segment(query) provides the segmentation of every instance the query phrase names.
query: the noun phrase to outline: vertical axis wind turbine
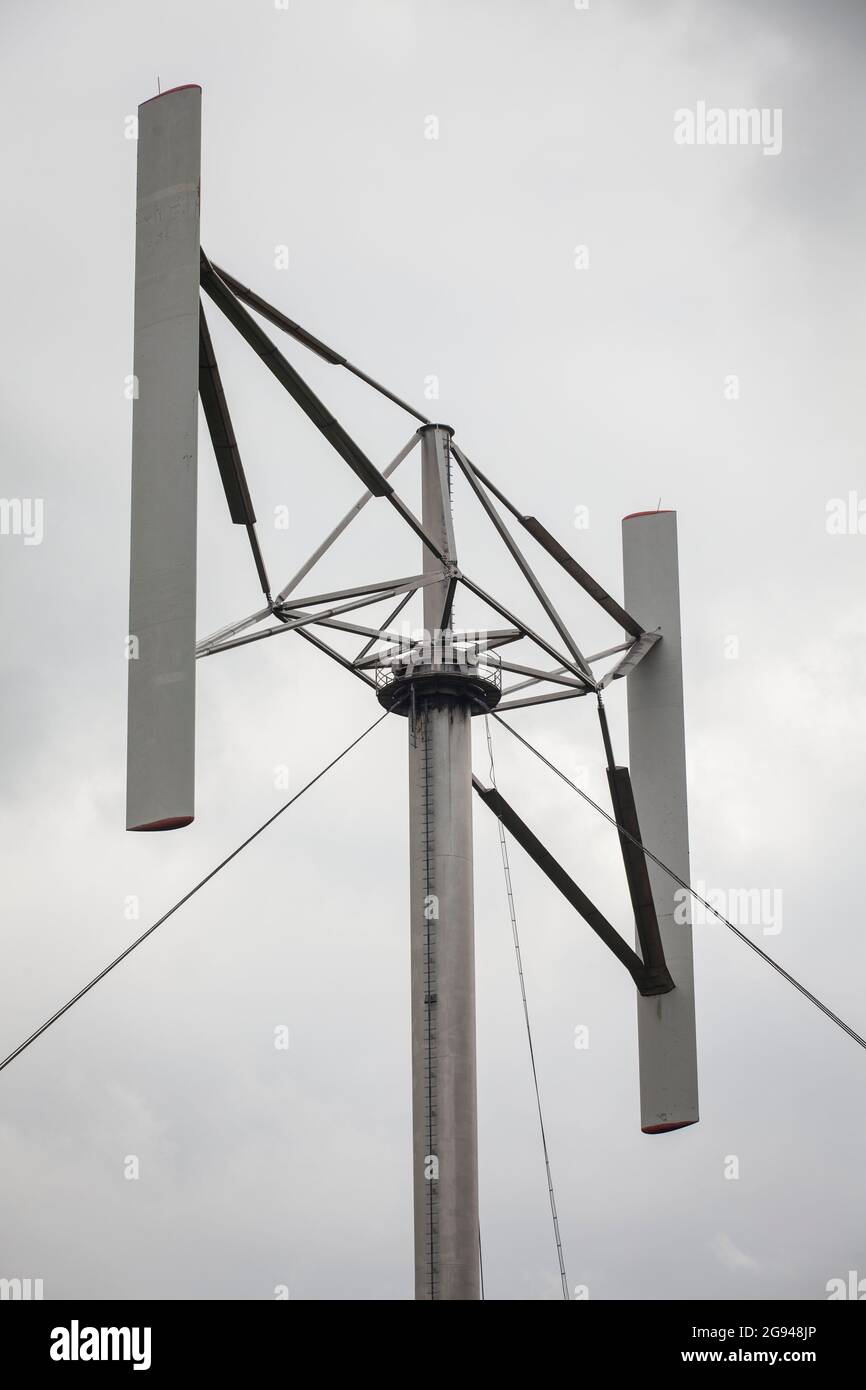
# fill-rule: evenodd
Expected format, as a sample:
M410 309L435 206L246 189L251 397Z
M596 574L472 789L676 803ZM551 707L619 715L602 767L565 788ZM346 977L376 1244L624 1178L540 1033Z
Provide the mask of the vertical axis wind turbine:
M524 515L466 456L450 427L422 415L205 256L200 247L201 88L186 84L150 100L139 107L133 437L127 788L127 829L137 831L174 830L194 820L195 661L292 630L367 686L386 710L407 719L409 776L413 1159L416 1297L430 1301L480 1298L474 959L472 790L630 973L638 993L641 1127L649 1135L679 1129L698 1120L691 926L675 922L671 882L644 854L641 829L658 855L688 882L688 844L676 523L674 512L636 513L623 520L624 608L604 590L535 517ZM472 776L471 717L588 696L596 697L612 800L635 923L634 950L496 789ZM363 484L364 493L282 590L274 596L256 530L255 514L200 293L200 286ZM198 642L195 637L197 429L199 396L233 523L246 531L265 605ZM416 418L416 431L385 469L375 466L261 327L262 318L332 365L346 369ZM385 499L422 546L418 573L297 597L297 587L371 499ZM459 564L450 497L455 466L497 531L547 621L548 638L471 579ZM625 638L586 658L517 544L499 506L625 631ZM627 677L631 772L614 758L601 694L613 681ZM413 452L420 458L422 507L417 518L395 490L390 477ZM451 616L458 585L506 626L455 629ZM424 615L422 636L399 633L392 625L418 594ZM363 624L350 614L397 599L387 617ZM351 636L365 641L355 657L331 644ZM612 656L615 663L601 675L593 668ZM503 689L503 673L521 678Z

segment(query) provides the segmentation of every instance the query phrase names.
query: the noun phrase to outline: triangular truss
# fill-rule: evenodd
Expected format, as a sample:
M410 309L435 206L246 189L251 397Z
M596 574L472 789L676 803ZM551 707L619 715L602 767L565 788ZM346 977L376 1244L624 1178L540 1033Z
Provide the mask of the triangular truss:
M666 993L674 987L664 959L628 769L615 764L600 694L612 681L627 676L660 639L661 633L647 630L598 583L534 516L524 515L467 456L446 427L436 425L201 253L201 286L363 484L363 494L274 596L258 540L255 514L203 306L200 310L200 394L232 521L246 528L266 605L197 642L196 657L205 657L293 631L381 695L390 686L391 709L398 707L399 676L424 659L430 635L393 627L414 596L430 585L440 585L443 596L438 632L446 637L452 662L472 662L489 697L483 704L504 711L596 694L616 820L629 834L620 838L642 956L633 951L543 846L498 791L474 779L476 792L629 971L642 994ZM420 421L419 427L382 471L375 466L262 328L250 309L329 363L346 369ZM322 593L303 586L313 569L373 498L383 498L424 544L425 570ZM451 504L452 471L456 465L482 507L555 633L553 641L481 586L458 563ZM500 506L626 634L626 639L587 656L582 652L504 520ZM389 481L427 431L434 431L446 534L438 545ZM505 624L485 628L451 629L454 594L462 586ZM337 633L363 639L357 654L350 657L333 645ZM357 613L389 603L385 617L364 624ZM531 654L525 661L514 660L516 643L524 643ZM610 658L617 658L601 675L593 668Z

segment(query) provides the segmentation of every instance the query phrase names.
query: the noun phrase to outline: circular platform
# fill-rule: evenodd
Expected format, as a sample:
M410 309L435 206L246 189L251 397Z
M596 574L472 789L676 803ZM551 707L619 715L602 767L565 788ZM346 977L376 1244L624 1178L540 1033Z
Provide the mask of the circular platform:
M460 701L469 704L471 714L487 712L497 705L501 697L501 675L499 666L454 662L434 664L415 663L403 668L380 667L376 671L377 698L382 706L390 712L407 716L411 713L413 698L415 705L433 700Z

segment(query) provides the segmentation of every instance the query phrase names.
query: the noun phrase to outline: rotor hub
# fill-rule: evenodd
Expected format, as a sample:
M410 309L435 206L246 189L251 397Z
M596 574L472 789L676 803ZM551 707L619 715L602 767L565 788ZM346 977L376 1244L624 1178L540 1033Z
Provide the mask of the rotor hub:
M432 662L410 662L396 666L383 666L376 669L377 700L389 712L408 716L414 707L423 702L452 703L466 703L472 714L485 713L497 705L501 697L501 672L498 664L456 659L450 661Z

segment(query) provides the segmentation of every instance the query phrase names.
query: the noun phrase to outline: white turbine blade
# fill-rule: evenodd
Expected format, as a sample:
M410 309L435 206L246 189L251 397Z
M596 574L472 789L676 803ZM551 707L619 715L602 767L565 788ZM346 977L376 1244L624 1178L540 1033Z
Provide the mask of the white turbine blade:
M133 830L173 829L188 824L194 816L196 510L199 349L199 231L201 90L196 85L172 89L139 107L134 357L137 391L133 412L127 791L127 828Z
M648 630L660 630L661 638L631 672L627 682L630 771L642 841L685 882L690 882L676 516L671 510L627 516L622 523L625 609L640 612ZM642 1130L655 1135L697 1122L698 1102L692 928L682 902L683 893L652 860L647 865L666 963L675 985L673 992L653 997L637 997Z

